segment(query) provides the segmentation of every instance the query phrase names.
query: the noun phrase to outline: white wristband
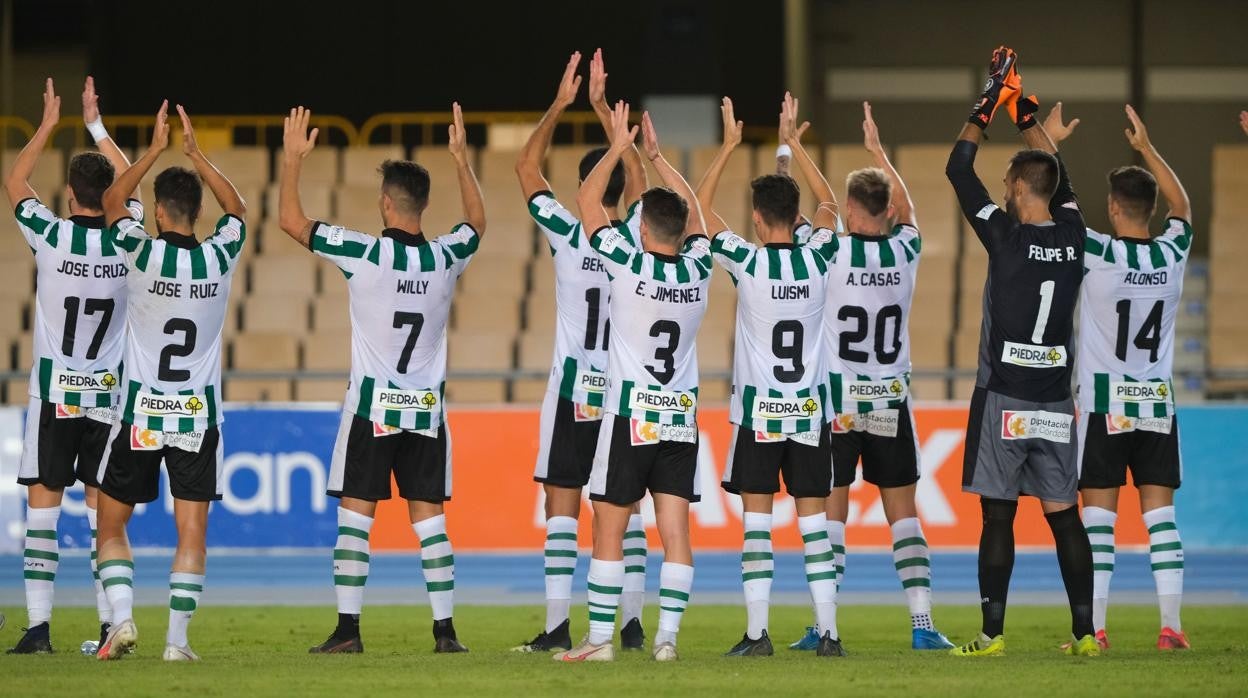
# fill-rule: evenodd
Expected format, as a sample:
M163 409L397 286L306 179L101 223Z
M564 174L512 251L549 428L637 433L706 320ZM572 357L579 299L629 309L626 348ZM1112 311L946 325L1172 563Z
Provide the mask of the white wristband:
M110 137L101 118L97 117L94 121L86 123L86 127L96 144Z
M776 158L778 159L784 157L792 157L792 151L791 147L787 144L782 144L777 147L776 153Z

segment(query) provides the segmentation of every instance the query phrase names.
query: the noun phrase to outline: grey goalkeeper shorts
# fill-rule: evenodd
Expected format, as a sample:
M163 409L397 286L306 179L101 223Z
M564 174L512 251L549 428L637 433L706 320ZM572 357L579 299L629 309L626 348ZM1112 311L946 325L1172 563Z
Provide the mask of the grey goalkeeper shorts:
M963 490L993 499L1016 500L1021 494L1055 502L1076 503L1079 482L1077 431L1075 427L1073 399L1044 403L1014 399L977 386L972 398L965 445L963 471Z

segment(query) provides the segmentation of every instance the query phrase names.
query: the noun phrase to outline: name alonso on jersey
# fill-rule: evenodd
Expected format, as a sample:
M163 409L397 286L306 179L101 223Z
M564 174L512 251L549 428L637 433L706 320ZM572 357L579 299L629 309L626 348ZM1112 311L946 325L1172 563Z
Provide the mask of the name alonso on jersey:
M1158 286L1168 284L1168 276L1167 271L1162 270L1151 272L1140 272L1132 271L1126 273L1123 279L1123 284Z

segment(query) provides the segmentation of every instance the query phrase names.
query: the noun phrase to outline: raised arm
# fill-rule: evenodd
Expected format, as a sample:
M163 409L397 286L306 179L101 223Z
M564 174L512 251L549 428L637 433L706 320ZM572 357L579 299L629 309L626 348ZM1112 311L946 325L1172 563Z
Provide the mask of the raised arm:
M660 149L656 130L648 112L644 112L642 120L643 141L647 157L656 169L665 185L683 198L688 203L690 210L685 232L686 236L705 234L706 226L698 200L693 190L684 178L664 157Z
M629 107L627 103L618 101L611 115L611 127L608 133L610 144L608 150L581 184L576 196L584 233L589 239L600 230L610 225L610 217L602 203L602 199L608 185L611 173L627 148L632 146L637 134L637 126L630 127L628 123Z
M303 161L313 148L320 129L314 128L308 133L308 128L311 112L301 106L291 110L290 115L284 118L283 149L279 190L279 227L303 247L309 247L314 221L307 217L302 207L299 185Z
M456 101L452 106L453 121L448 128L449 143L448 149L455 160L464 216L465 221L474 228L479 239L485 236L486 220L483 196L477 179L468 158L466 142L466 137L460 105Z
M649 188L648 174L635 143L623 152L621 159L625 174L625 185L622 197L622 201L626 210L639 200L643 192ZM592 108L599 118L605 132L610 132L612 111L605 95L607 75L601 47L595 51L591 60L590 69L589 97Z
M115 173L122 172L130 166L130 161L108 133L103 123L98 106L98 96L96 92L93 77L87 75L82 96L84 124L91 135L99 150L113 166ZM140 200L140 189L136 189L129 194L130 199Z
M873 157L877 166L885 171L892 185L891 203L894 209L894 214L897 222L913 226L917 225L913 203L903 180L890 161L881 143L877 126L873 119L871 105L867 102L863 102L864 118L863 126L865 147Z
M1245 134L1248 135L1248 111L1241 111L1239 115L1239 122L1241 127Z
M132 216L126 204L129 193L135 190L167 146L169 141L169 128L167 120L168 101L164 100L156 115L156 119L150 143L144 154L132 166L118 173L112 184L103 194L102 201L107 223L111 226L120 220Z
M525 199L530 199L538 192L550 190L550 186L541 169L542 163L551 144L556 126L562 114L574 101L582 78L575 73L581 57L580 52L575 52L569 59L559 85L555 100L543 116L520 152L515 168Z
M809 122L798 123L797 118L799 101L786 91L780 118L780 134L784 144L788 145L808 187L810 188L815 199L817 208L811 223L814 229L825 228L834 230L837 224L838 206L833 190L820 170L803 146L800 138L809 126Z
M733 152L742 140L743 121L736 121L732 101L729 97L723 97L721 107L721 113L723 121L723 143L713 159L697 188L696 196L709 229L717 233L729 229L722 217L714 211L714 198L722 172Z
M984 91L972 106L972 110L955 143L946 166L946 175L954 189L964 216L972 224L980 238L984 240L986 220L981 215L991 215L989 207L994 203L974 169L974 163L984 130L991 122L998 108L1017 99L1021 86L1015 67L1016 55L1011 49L1001 46L994 50L990 63L988 80Z
M1169 208L1168 217L1177 217L1191 223L1192 210L1189 199L1183 186L1173 171L1152 144L1145 126L1131 105L1126 105L1125 111L1132 127L1125 130L1126 137L1131 146L1140 153L1147 167L1157 180L1159 189Z
M25 199L38 196L29 183L29 179L33 172L39 157L46 145L54 128L59 120L60 108L60 97L55 94L52 78L47 78L43 95L43 113L41 121L32 138L19 153L5 179L5 188L11 209L16 208L17 203Z
M198 146L190 119L183 107L179 103L176 107L183 127L183 152L190 159L198 174L210 190L223 211L242 220L246 215L246 204L237 190L232 184L206 157Z

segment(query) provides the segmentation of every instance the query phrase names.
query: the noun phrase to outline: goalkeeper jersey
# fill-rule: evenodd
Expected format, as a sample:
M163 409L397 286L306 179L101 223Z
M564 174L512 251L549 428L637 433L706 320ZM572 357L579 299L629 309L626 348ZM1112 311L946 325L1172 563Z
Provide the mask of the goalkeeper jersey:
M590 243L603 262L610 280L609 318L613 329L608 351L608 389L604 407L607 412L652 423L671 425L696 425L698 383L696 336L706 310L712 263L707 239L704 235L692 236L680 255L666 255L638 250L625 234L613 228L603 227L593 233Z
M829 366L830 399L835 413L861 413L898 407L908 397L911 365L908 324L921 246L919 231L910 224L896 225L889 235L872 236L853 233L834 239L838 244L828 284L829 301L824 310L825 341Z
M529 213L545 236L553 258L556 287L555 299L556 309L555 344L550 385L557 387L560 397L581 404L602 407L606 389L607 348L611 327L608 319L609 281L604 264L586 240L580 221L548 191L540 191L531 196L528 206ZM613 227L631 243L638 239L640 201L630 207L624 222L614 222Z
M171 432L201 431L223 423L221 408L221 336L233 278L246 236L245 221L227 213L218 220L213 235L201 243L191 236L165 232L153 239L135 218L122 218L113 225L114 244L123 250L128 269L127 282L128 296L123 378L123 422L149 430Z
M18 203L15 213L19 228L36 257L37 287L32 319L34 361L28 385L29 395L52 403L84 407L111 407L115 405L123 353L126 310L126 262L112 238L102 217L75 216L62 220L36 198L28 198ZM142 219L143 209L139 202L131 199L127 206L135 219Z
M443 422L447 348L447 321L456 281L479 247L479 235L468 223L461 223L450 232L432 240L398 229L385 229L380 238L317 221L312 230L310 249L338 266L347 278L352 332L351 378L344 405L358 417L405 431L437 429Z
M1182 290L1183 276L1193 233L1188 221L1170 217L1162 234L1149 240L1116 238L1088 229L1084 257L1085 275L1081 291L1080 322L1077 344L1077 390L1079 407L1084 411L1133 417L1166 417L1173 413L1172 365L1176 316Z
M811 235L809 244L769 244L759 248L729 230L718 233L711 242L712 257L730 274L738 292L734 345L733 382L730 421L742 427L772 433L799 433L819 429L825 420L826 390L826 369L824 364L822 318L827 297L828 273L836 247L836 235L830 230L820 229Z

